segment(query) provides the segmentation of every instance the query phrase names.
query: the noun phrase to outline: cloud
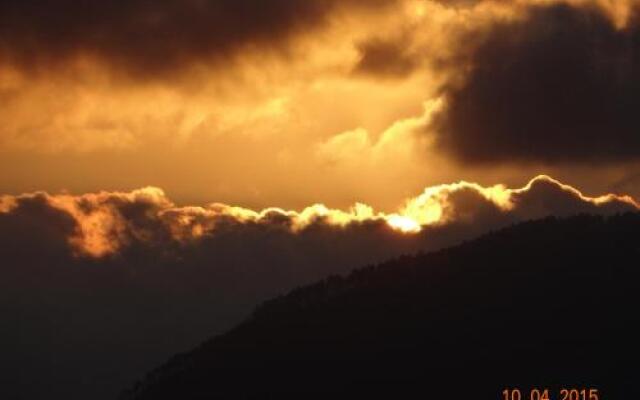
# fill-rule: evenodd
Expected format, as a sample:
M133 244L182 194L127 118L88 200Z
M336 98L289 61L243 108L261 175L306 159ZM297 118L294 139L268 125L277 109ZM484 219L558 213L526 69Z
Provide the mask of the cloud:
M69 255L69 244L68 239L75 233L76 220L69 214L52 206L49 200L49 196L43 193L36 194L14 198L9 196L1 197L0 205L0 241L5 251L13 252L19 254L37 253L54 254L65 257ZM11 271L7 269L2 272Z
M0 63L9 63L25 69L37 70L51 65L71 63L93 58L139 78L152 77L199 64L226 64L240 52L259 52L267 50L285 50L289 42L297 37L324 25L337 13L382 8L396 0L376 0L364 2L352 0L313 0L309 1L277 0L266 2L247 0L176 0L148 1L144 0L99 2L63 0L21 1L2 0L0 4Z
M177 206L160 189L150 187L128 192L100 192L81 195L39 193L0 197L0 302L4 328L0 334L1 368L10 371L3 375L9 389L26 397L108 398L168 356L198 344L201 339L237 323L256 303L299 285L403 254L442 248L519 221L551 215L571 215L577 213L611 214L639 209L631 198L619 196L586 197L574 188L542 175L521 188L510 189L502 185L487 187L465 182L430 187L389 214L360 203L346 211L315 204L298 212L276 208L257 210L217 203L201 206ZM36 374L41 384L31 385ZM80 384L75 377L86 377Z
M632 8L627 8L626 20L593 2L554 2L548 5L530 2L511 18L495 18L491 23L460 36L457 55L452 58L450 67L459 74L441 88L448 104L432 123L439 147L463 162L480 163L508 163L539 162L553 163L622 162L640 158L640 137L637 133L635 104L640 87L640 20Z
M358 44L357 48L360 55L360 58L354 69L355 74L372 75L377 77L402 78L406 77L416 70L419 66L418 62L419 58L409 52L407 42L409 37L405 37L391 39L371 38Z
M35 235L38 239L50 237L54 231L57 240L66 239L71 254L80 257L102 258L126 251L127 247L139 245L168 248L215 238L230 231L251 230L255 228L296 236L321 227L341 230L360 229L361 225L376 226L405 231L404 226L398 226L393 221L412 221L416 232L446 225L474 221L483 214L482 210L492 209L510 218L524 220L553 215L561 216L588 212L609 214L637 209L639 205L630 197L611 194L598 197L586 197L575 188L543 175L533 179L522 189L510 189L502 185L487 187L467 182L440 185L427 188L421 195L408 199L400 209L393 213L378 212L366 204L357 203L349 210L332 209L318 203L297 212L274 207L257 210L217 203L202 207L175 205L160 188L149 187L129 192L99 192L76 196L67 194L51 195L42 192L17 196L2 196L0 213L9 227L26 224L10 221L21 221L26 218L30 224L37 223L46 235Z

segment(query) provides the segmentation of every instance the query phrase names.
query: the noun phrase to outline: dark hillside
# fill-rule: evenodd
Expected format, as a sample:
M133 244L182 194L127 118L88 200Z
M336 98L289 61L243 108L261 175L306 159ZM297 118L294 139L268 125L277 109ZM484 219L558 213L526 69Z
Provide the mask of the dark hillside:
M502 390L508 387L521 387L524 400L528 400L531 387L550 388L550 400L561 400L560 388L599 389L599 399L633 399L640 393L638 347L640 291L639 277L640 241L640 214L628 214L609 218L582 216L566 219L551 218L513 226L459 246L429 254L404 257L377 266L360 269L345 278L333 277L262 304L249 320L224 335L211 339L189 354L179 355L153 373L128 396L137 399L244 399L248 398L397 399L503 399Z

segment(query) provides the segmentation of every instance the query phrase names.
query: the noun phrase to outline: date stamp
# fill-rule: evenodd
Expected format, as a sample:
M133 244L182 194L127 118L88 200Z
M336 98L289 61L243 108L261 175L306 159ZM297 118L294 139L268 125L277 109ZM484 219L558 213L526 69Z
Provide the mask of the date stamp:
M529 390L522 390L518 388L507 388L502 391L502 400L601 400L599 389L591 388L562 388L556 391L545 388L533 388Z

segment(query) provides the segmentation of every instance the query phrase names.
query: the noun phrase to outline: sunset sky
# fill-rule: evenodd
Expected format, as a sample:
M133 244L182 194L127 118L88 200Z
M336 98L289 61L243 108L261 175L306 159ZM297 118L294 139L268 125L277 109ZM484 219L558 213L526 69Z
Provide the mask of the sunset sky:
M629 0L0 0L0 307L13 329L0 333L0 344L10 343L14 390L33 394L27 398L107 398L174 353L196 346L207 336L233 326L260 301L299 285L403 254L439 249L524 220L584 213L611 215L640 208L640 2ZM24 376L46 375L49 383L34 387Z
M319 202L344 209L359 201L391 212L428 186L465 180L487 185L523 186L535 175L545 173L595 196L609 191L640 196L640 141L635 124L635 94L640 84L637 43L640 33L634 1L541 1L316 0L230 1L118 1L103 2L60 0L56 1L1 1L0 9L0 193L15 194L37 191L82 193L103 190L131 190L151 185L161 188L179 204L203 204L214 201L255 208L274 206L299 209Z

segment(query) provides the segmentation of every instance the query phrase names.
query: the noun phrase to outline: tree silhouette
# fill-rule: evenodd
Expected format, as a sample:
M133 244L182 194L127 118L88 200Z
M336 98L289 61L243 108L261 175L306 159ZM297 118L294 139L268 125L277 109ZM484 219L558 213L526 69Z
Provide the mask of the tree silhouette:
M640 214L627 214L608 218L583 215L567 219L552 218L523 223L438 252L403 257L378 265L359 269L345 277L334 276L269 301L257 307L252 317L226 334L211 339L190 353L176 356L123 397L139 399L290 398L390 398L499 399L504 388L521 387L525 393L532 388L548 388L556 399L561 388L597 388L605 399L628 399L638 392L637 377L639 298Z

